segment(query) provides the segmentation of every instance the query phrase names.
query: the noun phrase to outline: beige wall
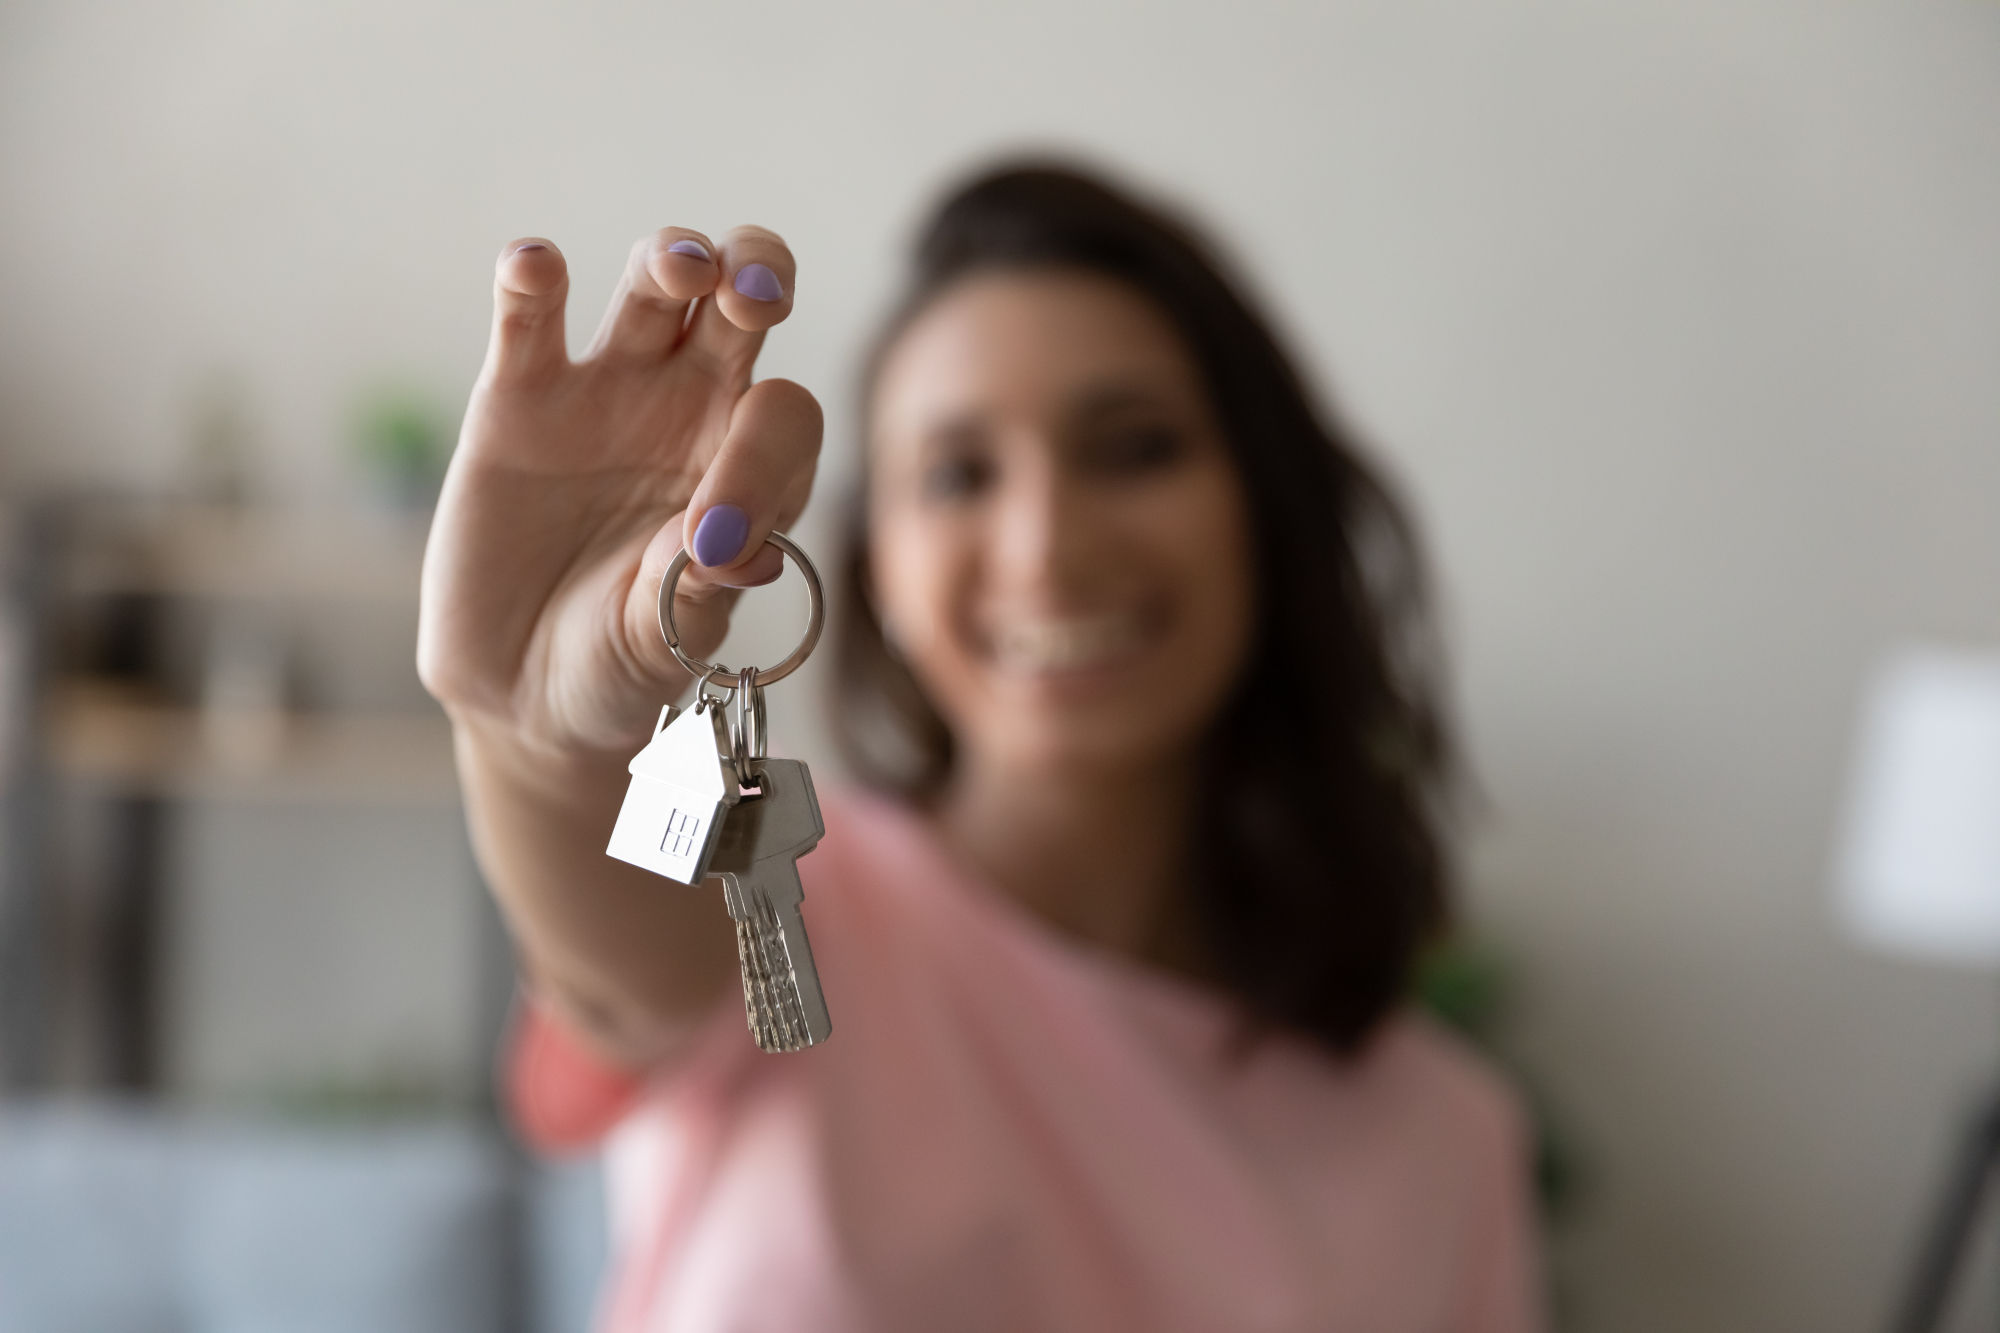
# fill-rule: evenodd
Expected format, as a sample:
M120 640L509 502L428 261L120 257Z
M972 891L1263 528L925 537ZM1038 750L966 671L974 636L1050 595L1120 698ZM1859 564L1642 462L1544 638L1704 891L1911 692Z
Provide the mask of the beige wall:
M1858 1330L1878 1324L1949 1127L2000 1048L1990 981L1862 955L1834 934L1822 885L1858 689L1871 660L1906 636L2000 639L2000 10L1991 4L1194 4L824 5L144 4L125 1L0 9L0 438L15 488L87 478L166 484L183 468L190 400L205 377L233 374L253 398L268 493L319 498L352 492L342 433L358 388L392 374L462 392L481 355L490 256L515 233L547 233L573 257L582 339L631 239L658 224L763 221L789 236L803 263L798 312L766 363L821 390L843 424L851 353L891 279L900 238L939 176L998 146L1076 143L1191 201L1226 234L1303 349L1407 478L1439 551L1474 752L1491 799L1474 858L1480 911L1524 968L1523 1036L1597 1151L1601 1190L1570 1256L1582 1326L1610 1330ZM775 700L798 747L819 754L803 689ZM837 428L826 473L837 484L853 442ZM805 533L824 548L823 503Z

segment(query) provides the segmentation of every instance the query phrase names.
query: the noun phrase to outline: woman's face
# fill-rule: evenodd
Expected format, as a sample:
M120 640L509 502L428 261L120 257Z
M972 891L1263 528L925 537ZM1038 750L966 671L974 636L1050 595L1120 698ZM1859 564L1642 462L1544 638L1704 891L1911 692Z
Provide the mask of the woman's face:
M918 316L892 348L874 388L870 546L876 605L887 631L972 762L1027 773L1110 771L1185 754L1209 723L1246 661L1256 613L1252 547L1242 486L1191 355L1166 317L1135 290L1101 276L1057 270L974 277L950 288Z

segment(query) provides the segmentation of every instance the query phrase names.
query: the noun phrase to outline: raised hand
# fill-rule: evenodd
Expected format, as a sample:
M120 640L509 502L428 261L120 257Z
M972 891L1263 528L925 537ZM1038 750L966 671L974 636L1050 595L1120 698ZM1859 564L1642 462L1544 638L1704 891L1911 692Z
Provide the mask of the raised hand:
M683 691L688 680L662 643L654 611L659 578L684 543L697 559L679 586L677 616L693 652L711 651L725 633L733 588L770 581L781 572L781 556L763 538L795 519L808 497L822 432L821 409L806 390L785 380L750 381L764 333L789 315L796 266L781 238L760 228L738 228L718 246L699 233L670 227L637 244L591 349L573 362L565 347L566 264L551 242L531 239L509 245L497 263L493 334L434 521L425 563L418 666L427 686L458 717L477 715L537 749L629 751L642 741L661 701Z
M425 562L418 656L421 678L452 716L473 847L513 929L534 993L612 1057L641 1067L667 1057L702 1015L735 993L734 929L712 894L681 890L604 854L627 779L625 768L665 702L690 683L663 643L655 618L658 581L684 542L696 558L678 586L677 620L688 648L706 657L721 640L735 589L777 578L783 557L763 539L795 518L807 500L823 427L819 405L798 384L750 379L764 333L790 313L795 267L783 240L765 230L743 227L718 246L696 232L669 228L637 245L590 351L571 362L564 343L565 263L550 242L512 243L497 262L493 335L433 523Z

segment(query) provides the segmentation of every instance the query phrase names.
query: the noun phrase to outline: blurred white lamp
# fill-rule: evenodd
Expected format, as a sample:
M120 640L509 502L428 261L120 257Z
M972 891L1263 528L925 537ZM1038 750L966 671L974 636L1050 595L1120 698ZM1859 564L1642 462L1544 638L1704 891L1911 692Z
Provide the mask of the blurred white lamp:
M1907 651L1890 662L1875 681L1864 715L1858 766L1836 876L1842 917L1856 939L1875 948L1937 961L1984 966L2000 965L2000 655L1922 649ZM1980 1112L1940 1205L1893 1326L1901 1333L1930 1333L1945 1315L1963 1253L1977 1224L2000 1151L2000 1092Z
M1837 874L1843 918L1857 941L1880 949L1934 960L1987 966L2000 964L2000 656L1929 649L1907 651L1890 662L1877 679L1864 716L1859 761Z

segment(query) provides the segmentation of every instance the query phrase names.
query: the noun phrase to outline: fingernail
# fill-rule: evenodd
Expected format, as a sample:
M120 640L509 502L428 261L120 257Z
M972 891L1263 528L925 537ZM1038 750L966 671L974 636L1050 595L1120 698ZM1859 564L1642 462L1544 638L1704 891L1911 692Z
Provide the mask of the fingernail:
M735 291L757 301L773 302L782 299L784 292L777 276L770 267L757 263L750 263L739 270L734 283Z
M546 245L542 243L530 242L517 247L514 253L517 254L533 251L547 249Z
M690 239L683 239L672 243L666 248L668 253L682 255L698 259L705 262L711 260L712 256L708 250L699 243Z
M711 567L724 565L740 555L748 535L749 525L747 514L739 507L726 503L712 506L706 511L696 530L692 545L693 556L702 566Z

